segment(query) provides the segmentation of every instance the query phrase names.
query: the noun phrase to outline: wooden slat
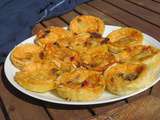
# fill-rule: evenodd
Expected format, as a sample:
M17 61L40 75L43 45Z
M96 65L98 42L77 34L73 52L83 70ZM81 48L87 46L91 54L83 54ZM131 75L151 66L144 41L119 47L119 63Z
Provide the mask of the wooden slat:
M150 10L157 13L160 13L160 4L158 4L155 2L151 0L126 0L140 6Z
M8 80L1 76L0 77L0 95L3 102L5 106L7 113L8 113L11 120L49 120L49 118L47 114L43 108L44 107L36 105L34 104L39 104L37 99L37 102L34 98L26 96L27 95L22 94L14 88L9 84ZM2 69L2 65L0 68L0 72ZM3 75L3 72L1 72L1 75Z
M60 106L62 107L58 107L53 105L53 107L50 107L46 106L49 113L51 117L55 120L65 120L65 119L69 120L73 120L77 119L78 120L79 118L83 118L91 116L91 113L86 109L81 110L77 109L70 109L72 108L68 106L68 108L64 107ZM53 18L55 19L51 19L47 21L46 21L42 23L47 27L51 25L58 26L67 25L67 23L66 23L60 19L58 18ZM66 13L65 15L65 18L68 17ZM68 20L70 19L67 19L68 23L69 22Z
M160 21L159 23L160 17L160 15L157 14L153 12L138 6L134 4L124 0L114 0L112 1L108 0L104 0L108 2L108 3L112 3L111 4L116 6L117 7L121 8L121 9L126 11L147 21L156 25L160 27Z
M48 27L49 26L53 26L66 27L67 25L67 24L58 18L56 17L57 18L50 19L46 21L43 22L44 25Z
M65 14L60 17L65 20L67 23L68 25L72 19L79 15L79 14L73 11L70 12Z
M150 96L148 96L133 102L129 104L124 105L116 108L104 114L100 115L96 117L87 119L88 120L159 120L160 116L160 99L156 97Z
M143 92L128 98L127 99L127 100L129 103L134 101L134 100L147 96L151 95L150 94L151 88Z
M108 16L94 8L86 4L82 4L82 5L76 7L76 10L82 14L89 15L93 15L99 17L103 20L105 24L109 25L124 26L125 26L125 25L113 18L109 16Z
M121 101L115 102L113 103L103 104L92 108L96 114L100 114L105 113L115 108L124 104L125 104L127 103L123 100Z
M39 23L40 24L37 24L33 27L32 32L33 35L35 35L39 30L44 29L44 26Z
M153 86L151 94L152 95L160 98L160 82L157 83L157 84Z
M49 113L50 113L54 120L83 120L85 118L91 117L92 116L90 112L88 110L84 109L78 109L78 108L74 110L73 111L69 105L67 110L67 108L58 109L52 108L48 108Z
M136 28L152 36L153 36L158 39L160 38L159 35L160 28L157 27L143 20L128 13L116 7L112 6L112 5L102 1L98 0L95 0L88 3L88 4L92 6L106 14L113 17L114 18L118 19L121 22L129 26L135 27Z

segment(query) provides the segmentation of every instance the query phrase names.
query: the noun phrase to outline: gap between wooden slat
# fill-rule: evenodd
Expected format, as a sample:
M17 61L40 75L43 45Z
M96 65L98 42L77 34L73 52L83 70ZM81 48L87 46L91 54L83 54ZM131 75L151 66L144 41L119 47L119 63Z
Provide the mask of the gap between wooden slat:
M151 0L153 1L160 4L160 1L158 0Z
M76 13L78 12L72 11L70 12L69 12L59 17L62 19L69 25L70 21L76 17L77 16L81 14Z
M0 110L1 108L0 112L2 112L0 114L3 114L1 115L0 116L0 119L4 120L2 119L7 120L11 120L8 114L4 104L0 96Z

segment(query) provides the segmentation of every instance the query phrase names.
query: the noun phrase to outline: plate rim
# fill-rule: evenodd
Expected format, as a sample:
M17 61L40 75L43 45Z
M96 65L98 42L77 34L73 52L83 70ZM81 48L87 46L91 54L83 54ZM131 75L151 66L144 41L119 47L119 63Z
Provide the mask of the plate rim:
M36 37L36 35L33 36L29 37L29 38L24 40L17 45L11 50L7 56L5 61L4 64L4 71L5 75L7 78L7 79L11 85L15 87L15 89L16 89L24 94L37 99L40 100L47 102L59 104L68 105L95 105L109 103L118 101L128 98L132 96L134 96L142 92L143 92L148 89L155 85L155 84L159 82L160 78L160 76L151 84L147 86L146 87L136 91L135 92L128 95L122 96L117 96L116 98L112 98L107 100L89 101L84 102L72 101L68 101L64 100L64 101L57 100L53 100L43 97L37 96L39 95L35 95L31 93L29 93L31 92L23 88L19 85L18 86L11 80L10 79L8 75L7 74L7 62L10 61L10 57L11 53L15 47L24 43L29 39L35 39ZM144 33L142 33L146 36L152 39L152 42L156 43L154 44L159 44L160 46L160 42L156 40L156 39L151 36ZM121 26L107 25L105 25L105 30L108 27L112 27L116 29L121 28ZM66 28L68 27L63 27ZM13 63L12 65L14 66Z

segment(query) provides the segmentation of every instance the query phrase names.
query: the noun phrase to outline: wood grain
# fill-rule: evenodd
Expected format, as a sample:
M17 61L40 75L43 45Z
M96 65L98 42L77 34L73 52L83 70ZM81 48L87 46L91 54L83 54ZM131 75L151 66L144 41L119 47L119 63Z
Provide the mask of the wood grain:
M160 98L160 81L155 85L153 86L151 94L152 95Z
M1 65L0 69L1 73L0 80L0 95L3 102L5 106L7 112L12 120L45 120L49 120L49 118L42 106L38 103L38 100L36 100L33 98L27 96L21 93L11 86L11 84L9 84L8 80L4 78L4 73Z
M160 14L160 4L158 4L155 2L151 0L128 0L126 1L131 2L135 4L140 6L141 7L148 9L152 11Z
M99 115L100 114L105 113L115 108L124 104L125 104L127 103L123 100L121 101L114 102L112 103L104 104L91 108L93 109L95 113Z
M145 90L145 91L131 97L127 98L127 102L129 102L129 103L134 101L143 97L151 95L150 94L151 88L147 89L149 90Z
M129 13L122 10L105 2L99 0L95 0L88 3L88 4L99 10L104 13L108 15L113 17L114 18L127 25L127 26L131 26L136 28L154 37L158 39L160 39L159 33L160 29L159 27L155 26L154 25L147 22L133 15L129 14Z
M40 24L37 24L33 27L32 32L33 36L34 35L40 30L45 28L44 27L43 25L39 23Z
M49 113L50 113L54 120L83 120L85 118L91 117L92 116L90 112L86 109L78 109L77 107L77 111L75 108L74 110L70 109L72 107L68 106L68 110L67 108L65 109L53 109L55 108L51 109L53 108L48 108Z
M117 20L111 17L106 15L102 12L101 12L94 8L86 4L82 4L82 5L76 7L76 10L80 13L86 15L91 15L99 17L103 20L105 24L109 25L124 26L126 26Z
M134 4L124 0L115 0L111 1L109 0L103 0L108 2L106 3L109 3L115 6L120 8L125 11L129 12L129 13L134 15L142 19L151 23L160 27L160 21L159 23L160 17L159 15L154 12L148 10L144 8L137 6Z
M67 26L67 24L58 18L56 17L57 18L50 19L46 21L42 22L46 27L52 26L65 27Z
M68 25L72 19L79 15L79 14L73 11L70 12L65 14L61 16L62 20L63 18L64 20Z
M160 0L151 0L153 1L160 4Z
M160 113L160 99L156 97L151 96L147 96L147 97L142 98L129 104L126 104L122 106L116 108L102 115L97 116L93 118L87 119L88 120L159 120L160 116L159 111Z

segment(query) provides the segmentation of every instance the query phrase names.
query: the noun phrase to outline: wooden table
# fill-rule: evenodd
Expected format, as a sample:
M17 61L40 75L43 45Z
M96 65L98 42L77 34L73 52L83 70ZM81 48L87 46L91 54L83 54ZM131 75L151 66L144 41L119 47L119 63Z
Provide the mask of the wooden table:
M0 120L61 120L160 120L160 82L151 88L142 93L130 98L116 102L112 103L99 105L89 106L67 106L55 104L44 102L28 96L15 89L11 84L9 84L4 75L3 66L1 64L0 71L1 69L0 82ZM33 30L33 33L36 33L38 29L43 29L48 26L52 25L59 26L67 26L72 18L78 15L86 14L93 15L97 16L103 19L106 24L122 26L131 26L136 28L156 38L156 39L160 39L160 0L93 0L93 1L77 6L74 10L59 17L48 20L37 24Z

